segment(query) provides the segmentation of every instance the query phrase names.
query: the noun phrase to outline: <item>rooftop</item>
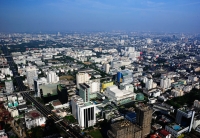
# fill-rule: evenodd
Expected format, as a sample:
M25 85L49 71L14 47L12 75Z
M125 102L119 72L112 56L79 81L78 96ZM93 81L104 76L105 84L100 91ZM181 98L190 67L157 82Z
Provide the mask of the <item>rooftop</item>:
M26 113L27 118L28 117L33 119L44 116L40 113L40 112L36 110L33 110Z

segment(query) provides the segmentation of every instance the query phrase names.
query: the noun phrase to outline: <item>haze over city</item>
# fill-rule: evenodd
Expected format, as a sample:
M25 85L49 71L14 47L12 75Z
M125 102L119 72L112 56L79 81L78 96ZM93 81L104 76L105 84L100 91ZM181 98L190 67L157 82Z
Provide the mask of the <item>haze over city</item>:
M200 17L200 0L194 0L0 0L0 138L200 138Z
M120 31L143 31L166 32L191 32L198 33L200 30L200 20L199 16L200 10L200 1L198 0L137 0L108 0L110 1L104 0L48 0L22 0L18 1L14 0L0 0L0 32L36 32L43 31L41 32L50 31L111 31L115 30Z

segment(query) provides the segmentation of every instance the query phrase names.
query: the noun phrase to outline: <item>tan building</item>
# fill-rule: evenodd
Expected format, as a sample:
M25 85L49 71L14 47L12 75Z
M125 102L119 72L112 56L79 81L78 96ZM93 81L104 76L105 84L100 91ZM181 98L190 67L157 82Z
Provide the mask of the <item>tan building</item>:
M150 109L150 107L145 105L146 104L138 104L136 110L136 115L137 113L136 119L136 123L141 127L142 131L142 137L143 137L147 136L150 132L151 127L152 115L153 111L151 107Z
M142 138L142 130L139 128L140 127L132 123L127 120L122 120L124 121L121 121L111 124L111 128L112 129L108 130L107 134L109 138Z

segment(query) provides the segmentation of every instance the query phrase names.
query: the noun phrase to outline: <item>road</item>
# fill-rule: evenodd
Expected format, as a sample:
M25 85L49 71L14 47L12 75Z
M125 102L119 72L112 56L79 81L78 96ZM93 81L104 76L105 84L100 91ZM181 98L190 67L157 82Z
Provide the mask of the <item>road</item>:
M64 131L67 133L68 137L77 138L83 138L83 137L80 133L76 132L74 128L68 125L68 123L66 121L62 120L53 113L46 107L42 104L37 101L36 99L31 96L30 96L28 92L25 92L21 93L24 98L25 98L34 104L34 105L37 109L38 110L46 117L50 119L51 119L55 120L53 121L58 123L55 123Z
M34 105L37 109L39 111L47 118L52 119L55 121L53 122L57 122L56 125L61 128L65 133L66 131L67 137L72 138L83 138L83 137L79 132L75 131L75 129L71 126L69 126L69 125L66 121L62 120L53 113L46 107L42 104L40 103L34 98L30 95L29 96L29 91L26 91L26 88L23 83L21 79L18 75L18 71L15 67L15 65L13 59L11 55L8 51L7 47L3 46L2 45L2 50L4 54L4 55L7 59L7 61L9 65L11 70L12 70L15 81L16 80L19 90L18 94L19 93L21 93L22 96L34 104Z
M8 65L9 63L10 68L13 73L14 78L16 81L19 91L25 91L26 89L26 88L21 79L18 75L18 70L15 66L14 61L11 55L6 46L2 46L2 51L4 54L4 56L7 60Z

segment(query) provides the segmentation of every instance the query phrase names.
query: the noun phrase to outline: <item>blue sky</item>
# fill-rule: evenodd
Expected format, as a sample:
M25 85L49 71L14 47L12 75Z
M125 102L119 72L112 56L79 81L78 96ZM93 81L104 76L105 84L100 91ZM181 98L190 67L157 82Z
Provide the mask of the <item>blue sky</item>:
M24 32L29 31L33 32L46 31L110 31L116 30L123 31L145 31L168 32L189 32L200 33L200 0L0 0L0 32Z

